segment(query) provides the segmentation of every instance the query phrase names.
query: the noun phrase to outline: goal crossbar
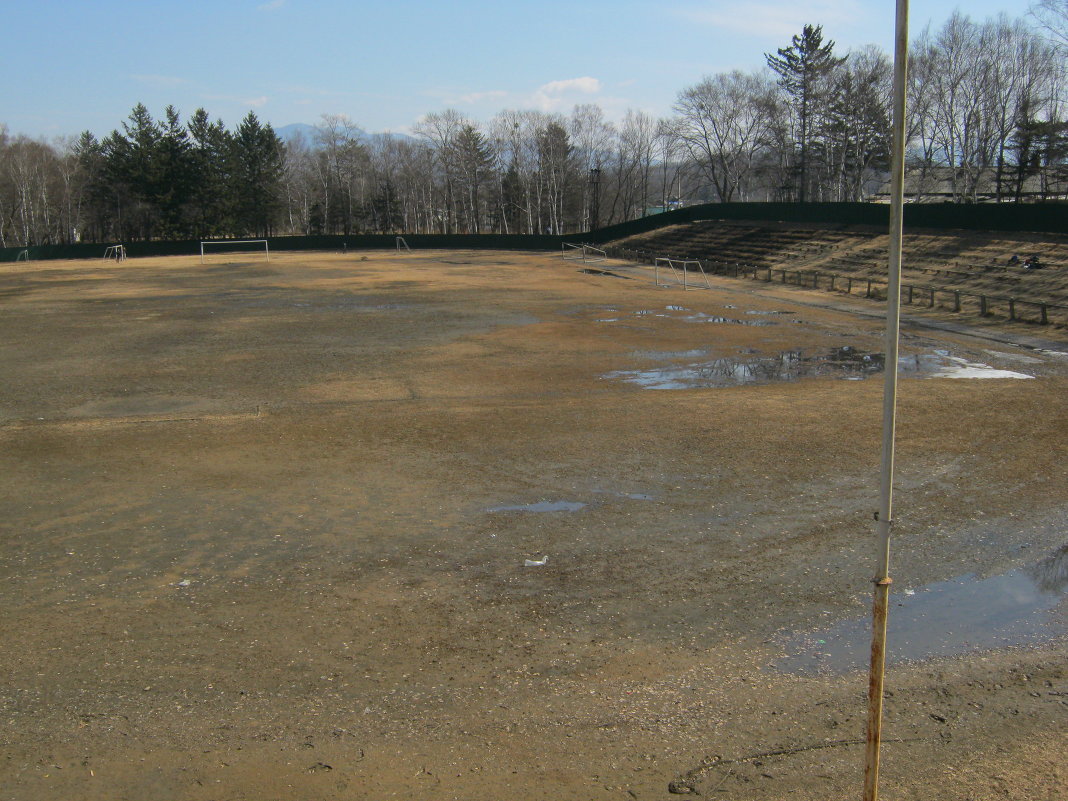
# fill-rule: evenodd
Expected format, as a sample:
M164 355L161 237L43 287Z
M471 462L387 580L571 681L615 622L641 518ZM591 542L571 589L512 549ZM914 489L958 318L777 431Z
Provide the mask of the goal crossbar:
M657 257L654 262L656 286L669 286L673 284L681 284L684 289L695 288L704 288L711 289L706 272L702 263L698 260ZM661 283L660 276L662 267L669 278L665 283ZM691 281L691 275L695 277L699 276L700 281Z
M607 258L606 251L586 244L565 243L561 243L561 259L588 262L598 262L603 261Z
M251 240L208 240L200 242L200 246L201 264L205 263L205 246L220 246L262 244L264 248L267 262L270 261L269 247L268 240L264 239L253 239ZM251 247L246 250L253 250Z

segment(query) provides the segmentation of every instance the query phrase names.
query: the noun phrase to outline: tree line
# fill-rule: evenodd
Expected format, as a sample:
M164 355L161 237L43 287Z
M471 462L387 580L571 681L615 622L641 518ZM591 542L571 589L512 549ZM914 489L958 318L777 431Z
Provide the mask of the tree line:
M345 115L324 115L311 137L283 140L251 111L233 130L198 108L187 121L171 106L157 120L139 103L117 130L100 140L90 133L54 144L0 131L0 247L84 241L100 242L293 234L418 233L569 233L623 221L685 203L747 201L860 201L880 190L888 168L892 63L875 45L840 54L819 25L807 25L783 47L765 55L762 69L714 74L678 92L671 115L660 120L635 109L613 123L596 104L578 105L567 115L508 109L481 124L452 109L426 114L409 135L366 135ZM1068 184L1068 71L1065 0L1040 0L1033 21L1002 16L978 24L958 11L937 30L924 29L911 44L908 91L908 191L915 200L1002 201L1063 198Z

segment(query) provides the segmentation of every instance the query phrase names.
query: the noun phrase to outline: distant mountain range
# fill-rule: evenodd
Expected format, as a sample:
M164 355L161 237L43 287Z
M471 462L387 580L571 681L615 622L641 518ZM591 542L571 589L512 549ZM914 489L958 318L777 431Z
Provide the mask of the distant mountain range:
M316 126L304 123L293 123L275 129L275 133L285 142L289 142L300 137L310 147L317 147ZM386 139L413 140L411 136L401 133L369 133L357 128L357 140L369 143L374 143Z

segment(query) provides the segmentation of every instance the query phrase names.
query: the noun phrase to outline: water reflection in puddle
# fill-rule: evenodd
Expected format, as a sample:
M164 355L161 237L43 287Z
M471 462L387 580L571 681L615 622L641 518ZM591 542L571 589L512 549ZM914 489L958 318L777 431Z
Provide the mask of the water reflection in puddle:
M913 593L892 593L888 629L887 662L892 664L1003 647L1042 643L1067 632L1052 619L1052 611L1063 601L1068 585L1068 545L1033 567L983 579L968 575L929 585ZM849 619L817 632L793 636L784 643L787 656L773 664L781 672L805 674L846 671L868 667L871 636L871 618Z
M702 388L717 388L795 380L802 378L823 377L851 380L861 380L884 370L885 358L883 354L865 352L846 346L817 355L807 355L801 350L783 352L771 357L751 355L717 359L696 364L664 366L642 370L610 372L604 376L637 384L645 388L661 390ZM936 351L932 353L903 357L899 361L899 373L906 376L940 378L1032 378L1022 373L1002 370L954 356L947 351Z
M532 512L536 513L557 512L572 512L582 510L587 504L580 502L554 501L540 501L528 504L512 505L501 505L487 508L487 512Z

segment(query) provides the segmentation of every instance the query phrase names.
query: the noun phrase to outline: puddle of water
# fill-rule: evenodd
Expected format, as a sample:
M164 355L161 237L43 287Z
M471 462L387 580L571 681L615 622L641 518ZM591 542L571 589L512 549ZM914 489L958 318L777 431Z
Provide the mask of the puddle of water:
M859 380L883 371L885 363L884 354L866 352L847 346L816 355L805 355L803 351L786 351L773 356L723 358L696 364L667 366L636 371L616 371L603 376L638 384L644 388L662 390L704 388L718 388L820 377ZM905 376L933 378L1033 378L1028 375L975 363L940 350L932 353L902 357L899 361L899 373Z
M540 501L535 503L516 505L503 505L486 508L488 512L532 512L536 513L555 512L574 512L585 508L587 504L580 502L554 501Z
M919 363L926 361L924 367L931 377L936 377L960 379L967 378L980 378L984 379L995 378L1030 379L1034 376L1013 371L999 369L980 363L970 362L962 358L953 356L942 350L933 355L912 357Z
M928 585L912 594L892 592L888 626L887 663L893 664L985 650L1046 642L1066 631L1052 620L1052 612L1064 599L1068 586L1068 545L1034 566L979 580L972 574ZM866 669L870 660L871 620L867 618L845 620L818 632L793 636L784 645L789 655L773 664L781 672L808 674Z
M766 326L775 325L773 321L755 320L743 320L712 315L698 312L685 318L686 321L695 322L702 322L722 324L732 324L750 326Z
M637 359L666 360L699 358L708 355L708 351L703 349L694 349L685 351L634 351L629 354L631 358Z

